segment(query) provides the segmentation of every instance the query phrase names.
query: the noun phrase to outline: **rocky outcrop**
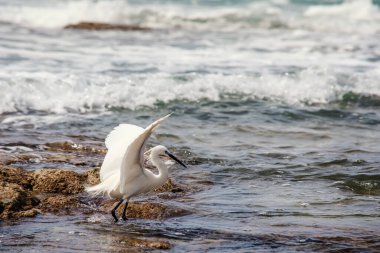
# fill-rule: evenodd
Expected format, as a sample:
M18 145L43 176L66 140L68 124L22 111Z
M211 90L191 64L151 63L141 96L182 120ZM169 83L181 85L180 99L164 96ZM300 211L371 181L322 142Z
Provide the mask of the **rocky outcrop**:
M41 210L46 213L65 214L69 214L73 212L78 208L82 205L81 204L78 200L78 199L73 196L63 195L51 195L53 196L48 196L43 199L40 206Z
M14 218L28 216L34 216L39 212L34 207L38 205L40 201L36 198L32 196L29 191L25 190L22 186L14 183L4 182L4 181L0 183L0 218L3 219Z
M37 171L33 173L34 179L33 190L40 192L47 193L55 193L72 194L76 194L84 191L84 187L82 184L80 175L72 171L53 169L43 169Z
M164 205L159 203L151 202L145 203L147 202L133 202L129 203L127 211L127 218L147 219L156 220L161 220L170 218L183 216L191 213L186 210L180 208L169 206ZM109 201L104 203L100 209L101 212L108 213L115 206L118 201ZM122 205L117 209L118 216L122 216L121 215L124 205Z
M17 168L5 166L0 166L0 182L4 182L13 183L21 186L26 189L32 189L34 183L34 179L31 173L29 173L24 170L20 168Z
M166 241L158 241L144 240L136 238L127 238L126 242L131 246L134 247L151 248L164 250L169 249L173 246L168 242Z
M82 175L82 179L88 184L90 185L94 185L100 183L100 180L99 169L93 169L86 172Z
M137 25L114 24L98 22L78 22L80 23L66 25L63 29L71 29L92 30L113 30L132 31L149 31L152 29L145 27L144 27Z
M35 216L39 213L53 213L59 215L66 215L74 212L91 213L99 211L105 213L109 213L117 201L113 200L112 201L99 197L92 199L84 191L84 185L93 185L99 183L99 169L93 169L81 174L71 171L59 169L41 169L33 172L29 172L19 168L15 168L7 166L0 167L0 219L4 219ZM148 203L140 202L129 204L127 213L129 218L150 219L160 220L185 215L189 212L180 208L164 205L153 201ZM183 193L185 190L169 179L164 185L156 190L159 194L171 194L173 199L177 193ZM95 205L90 203L96 203L95 207L90 205ZM119 213L123 208L119 208Z

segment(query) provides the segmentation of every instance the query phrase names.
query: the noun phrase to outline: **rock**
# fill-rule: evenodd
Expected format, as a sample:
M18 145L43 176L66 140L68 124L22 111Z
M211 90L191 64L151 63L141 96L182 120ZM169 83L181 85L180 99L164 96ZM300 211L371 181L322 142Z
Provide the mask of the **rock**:
M18 184L27 189L32 189L32 184L33 186L34 179L31 173L25 171L25 170L18 168L0 166L0 182L6 182Z
M49 196L42 200L40 207L43 212L46 212L58 214L60 213L67 214L71 213L74 210L81 206L80 202L74 197L73 196L59 195L55 195L53 196Z
M189 212L183 209L173 207L169 207L158 203L131 203L128 207L128 217L134 218L147 219L153 219L160 220L169 218L173 217L177 217L189 214Z
M84 186L81 183L81 177L76 173L72 171L52 169L43 169L34 172L34 181L33 190L46 193L55 193L74 194L82 192L84 190Z
M146 247L160 249L169 249L172 247L170 243L166 241L155 241L145 240L134 238L129 238L125 241L131 246L138 247Z
M138 203L129 203L127 211L127 218L149 219L156 220L161 220L174 217L178 217L186 215L190 213L189 211L182 209L174 207L170 207L163 205L159 203L142 203L136 202ZM117 202L111 201L104 204L102 208L103 212L110 212ZM119 216L121 215L124 204L117 210Z
M26 210L30 209L38 204L39 200L35 198L27 191L21 186L13 183L1 182L0 185L0 218L4 219L8 218L17 217L28 215L31 215L31 213L22 213L22 212L17 215L17 212Z
M46 143L45 145L49 151L60 151L71 152L73 151L88 154L106 154L107 150L99 146L85 146L78 144L75 143L71 141L66 141L64 142L58 142ZM64 155L67 157L67 154Z
M142 27L138 25L133 25L117 24L113 24L98 22L80 22L76 24L70 24L65 26L64 29L71 29L92 30L113 30L132 31L150 31L151 29L146 27Z
M41 212L37 209L35 208L34 208L24 211L17 212L15 215L15 217L19 218L22 217L34 217Z
M87 193L80 194L84 191L84 185L93 185L99 183L99 168L89 170L82 174L67 170L55 169L41 169L33 172L29 172L19 168L15 168L7 166L0 166L0 218L3 219L25 217L32 217L40 213L69 214L73 212L90 213L94 212L101 205L100 211L109 213L115 204L115 200L104 202L104 198L100 197L91 199ZM148 219L153 219L158 220L185 215L190 212L176 207L171 207L158 203L139 203L130 203L128 209L127 216L131 218ZM183 192L185 191L169 179L163 186L155 190L161 194L169 194L171 198L178 197L178 192ZM166 247L160 244L153 246L146 246L155 248ZM32 195L35 193L42 193L37 198ZM121 206L118 211L120 216ZM156 196L157 192L152 194Z
M14 183L2 182L0 185L0 200L2 203L3 209L7 209L15 211L21 210L22 206L25 205L26 201L27 194L25 190L20 186Z
M18 161L18 159L15 155L8 153L0 153L0 165L9 165Z
M27 163L35 161L41 158L41 157L35 154L16 154L4 153L0 153L0 165L9 165L20 162L25 163Z
M44 144L48 147L48 150L53 151L69 151L78 150L79 148L79 146L73 142L69 141L64 141L66 142L56 142L48 143Z
M100 180L99 169L95 168L97 169L93 169L86 172L81 176L83 176L83 180L88 184L92 185L99 184L100 182Z
M172 193L180 192L184 192L184 189L180 188L177 184L174 183L172 179L169 178L165 183L165 184L158 188L153 191L158 192L174 192Z

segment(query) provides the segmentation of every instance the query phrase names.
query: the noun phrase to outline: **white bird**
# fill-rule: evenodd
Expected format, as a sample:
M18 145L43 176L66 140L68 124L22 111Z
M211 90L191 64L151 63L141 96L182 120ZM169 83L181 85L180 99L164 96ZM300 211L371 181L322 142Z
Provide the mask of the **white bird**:
M122 219L126 221L126 211L130 198L137 195L159 187L165 183L168 178L168 168L161 157L168 156L186 168L186 165L168 151L167 148L161 145L155 147L150 150L150 159L153 165L157 167L159 173L155 174L144 167L144 152L146 143L151 134L159 125L163 121L170 116L170 114L157 120L144 129L138 126L130 124L121 124L112 130L106 138L105 143L108 150L100 170L100 184L86 188L86 191L94 195L102 193L107 195L112 198L120 200L112 210L111 213L117 223L118 219L115 213L117 208L125 201L125 204L122 215Z

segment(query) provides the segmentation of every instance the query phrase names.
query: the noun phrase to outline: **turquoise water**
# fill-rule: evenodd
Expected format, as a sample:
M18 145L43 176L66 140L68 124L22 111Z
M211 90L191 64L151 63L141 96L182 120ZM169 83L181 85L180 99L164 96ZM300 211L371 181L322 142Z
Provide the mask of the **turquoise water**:
M150 144L164 144L190 165L188 170L173 168L170 175L181 184L202 189L188 194L185 199L157 200L161 203L190 210L191 215L159 221L133 219L128 222L115 225L110 218L101 214L92 215L78 214L67 216L43 215L13 223L1 223L0 248L4 251L31 252L79 252L84 248L90 251L124 251L122 242L132 237L170 241L173 252L203 251L220 252L293 252L297 251L314 252L376 252L379 246L380 124L380 11L377 3L369 1L159 1L0 1L0 152L21 153L25 152L44 153L39 146L50 142L70 140L79 144L103 145L104 138L113 127L120 123L131 123L143 126L172 111L172 117L160 128ZM148 32L96 31L63 30L65 25L82 21L108 22L122 24L135 24L154 29ZM62 163L22 162L16 165L29 170L51 167L71 169L82 173L89 167ZM100 164L102 157L91 157L89 163Z

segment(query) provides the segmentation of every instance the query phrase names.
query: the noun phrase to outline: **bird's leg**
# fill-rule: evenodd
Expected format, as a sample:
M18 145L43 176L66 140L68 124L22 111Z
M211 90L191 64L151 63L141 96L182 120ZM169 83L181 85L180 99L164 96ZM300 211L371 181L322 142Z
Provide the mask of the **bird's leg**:
M126 200L122 215L122 218L125 222L127 220L126 213L126 212L128 205L129 202L127 201Z
M116 217L116 212L117 208L121 205L124 200L123 199L119 202L118 202L116 206L112 209L111 213L113 217L115 220L116 223L118 220L117 215Z

